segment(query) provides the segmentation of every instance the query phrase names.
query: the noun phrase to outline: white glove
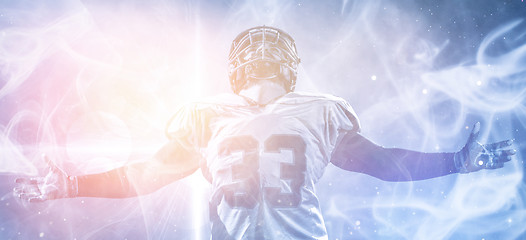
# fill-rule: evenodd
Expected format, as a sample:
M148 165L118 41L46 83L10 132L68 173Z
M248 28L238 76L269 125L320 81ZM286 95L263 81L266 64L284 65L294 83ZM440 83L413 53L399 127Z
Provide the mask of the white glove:
M78 182L76 176L69 176L62 170L58 167L44 155L42 157L48 165L48 172L45 177L29 178L19 178L14 181L19 185L13 189L14 194L21 199L30 202L43 202L43 201L61 198L70 198L78 196Z
M516 150L512 149L513 141L512 139L489 144L480 144L477 140L480 129L480 124L478 121L474 126L465 146L460 151L455 153L455 165L460 173L466 173L478 171L482 169L495 169L503 167L504 163L510 161L512 156L516 153Z

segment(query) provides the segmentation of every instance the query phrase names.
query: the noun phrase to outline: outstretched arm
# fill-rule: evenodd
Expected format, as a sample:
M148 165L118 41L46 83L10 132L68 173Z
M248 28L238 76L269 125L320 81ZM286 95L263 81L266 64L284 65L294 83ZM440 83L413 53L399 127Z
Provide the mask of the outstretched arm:
M176 140L172 140L161 148L154 156L152 160L132 164L103 173L80 176L69 176L63 171L57 167L46 157L44 157L49 166L48 173L45 177L32 179L22 178L15 180L20 185L14 189L15 194L22 199L32 202L36 202L60 198L77 197L90 197L123 198L147 194L155 191L166 185L191 174L197 170L199 165L195 154L190 152L183 147Z
M476 141L481 126L477 123L474 128L465 146L459 152L451 153L426 153L396 148L385 148L375 144L358 133L351 133L347 134L336 148L334 152L331 160L333 164L345 170L364 173L386 181L411 181L427 179L446 175L459 172L464 173L476 171L486 168L491 169L503 167L504 162L511 160L511 156L515 154L515 150L507 149L512 144L511 140L504 141L492 144L482 145Z
M136 163L113 170L105 173L81 176L78 177L78 197L99 197L116 198L129 197L147 194L154 192L162 187L191 174L197 170L199 166L195 156L182 147L175 139L166 144L148 161Z

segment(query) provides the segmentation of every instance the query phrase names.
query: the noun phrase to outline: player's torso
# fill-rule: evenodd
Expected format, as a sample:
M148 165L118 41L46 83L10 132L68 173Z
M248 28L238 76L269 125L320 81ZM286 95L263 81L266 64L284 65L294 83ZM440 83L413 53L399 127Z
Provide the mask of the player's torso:
M203 154L207 164L202 165L212 178L213 190L211 214L216 216L213 224L222 224L221 229L234 238L298 239L308 237L327 237L315 192L314 185L321 176L330 158L330 148L334 141L330 136L330 131L335 131L330 124L328 102L316 97L289 94L275 102L264 106L252 106L239 97L240 104L216 104L210 107L207 122L211 135Z

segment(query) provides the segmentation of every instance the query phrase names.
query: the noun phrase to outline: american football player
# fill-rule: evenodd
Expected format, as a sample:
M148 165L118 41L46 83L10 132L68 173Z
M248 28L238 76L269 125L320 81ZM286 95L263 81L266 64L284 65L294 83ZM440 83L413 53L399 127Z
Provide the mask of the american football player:
M300 93L294 91L298 66L300 62L293 38L283 31L274 27L258 26L247 30L238 35L233 42L229 57L229 76L233 94L225 94L206 100L185 105L171 119L167 128L168 141L149 161L131 164L105 173L81 176L70 176L45 157L49 165L49 173L43 178L21 178L16 180L19 185L13 190L17 196L32 203L59 198L86 197L123 198L147 194L191 174L200 168L204 176L211 182L210 213L213 239L328 239L314 184L322 177L325 168L330 163L349 171L365 173L386 181L413 181L437 177L455 173L467 173L485 169L501 168L514 154L511 140L490 144L481 144L477 142L480 124L476 123L465 145L459 152L443 153L426 153L394 148L385 148L370 141L361 134L359 121L351 106L344 100L334 96L322 94Z

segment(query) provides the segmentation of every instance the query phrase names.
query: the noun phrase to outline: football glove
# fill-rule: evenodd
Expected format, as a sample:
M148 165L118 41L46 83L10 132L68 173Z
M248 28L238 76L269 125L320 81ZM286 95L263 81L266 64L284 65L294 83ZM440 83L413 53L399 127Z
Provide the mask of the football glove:
M480 130L480 124L478 121L474 126L465 146L460 151L455 153L454 157L455 165L460 173L466 173L478 171L482 169L495 169L503 167L505 162L510 161L512 157L516 152L516 150L512 149L513 141L512 139L489 144L480 144L477 140Z
M78 184L77 177L73 176L69 176L62 170L58 167L43 154L42 157L48 165L47 169L48 171L45 177L27 178L18 178L14 181L19 185L13 189L14 194L21 199L30 202L43 202L43 201L61 198L70 198L78 196Z

